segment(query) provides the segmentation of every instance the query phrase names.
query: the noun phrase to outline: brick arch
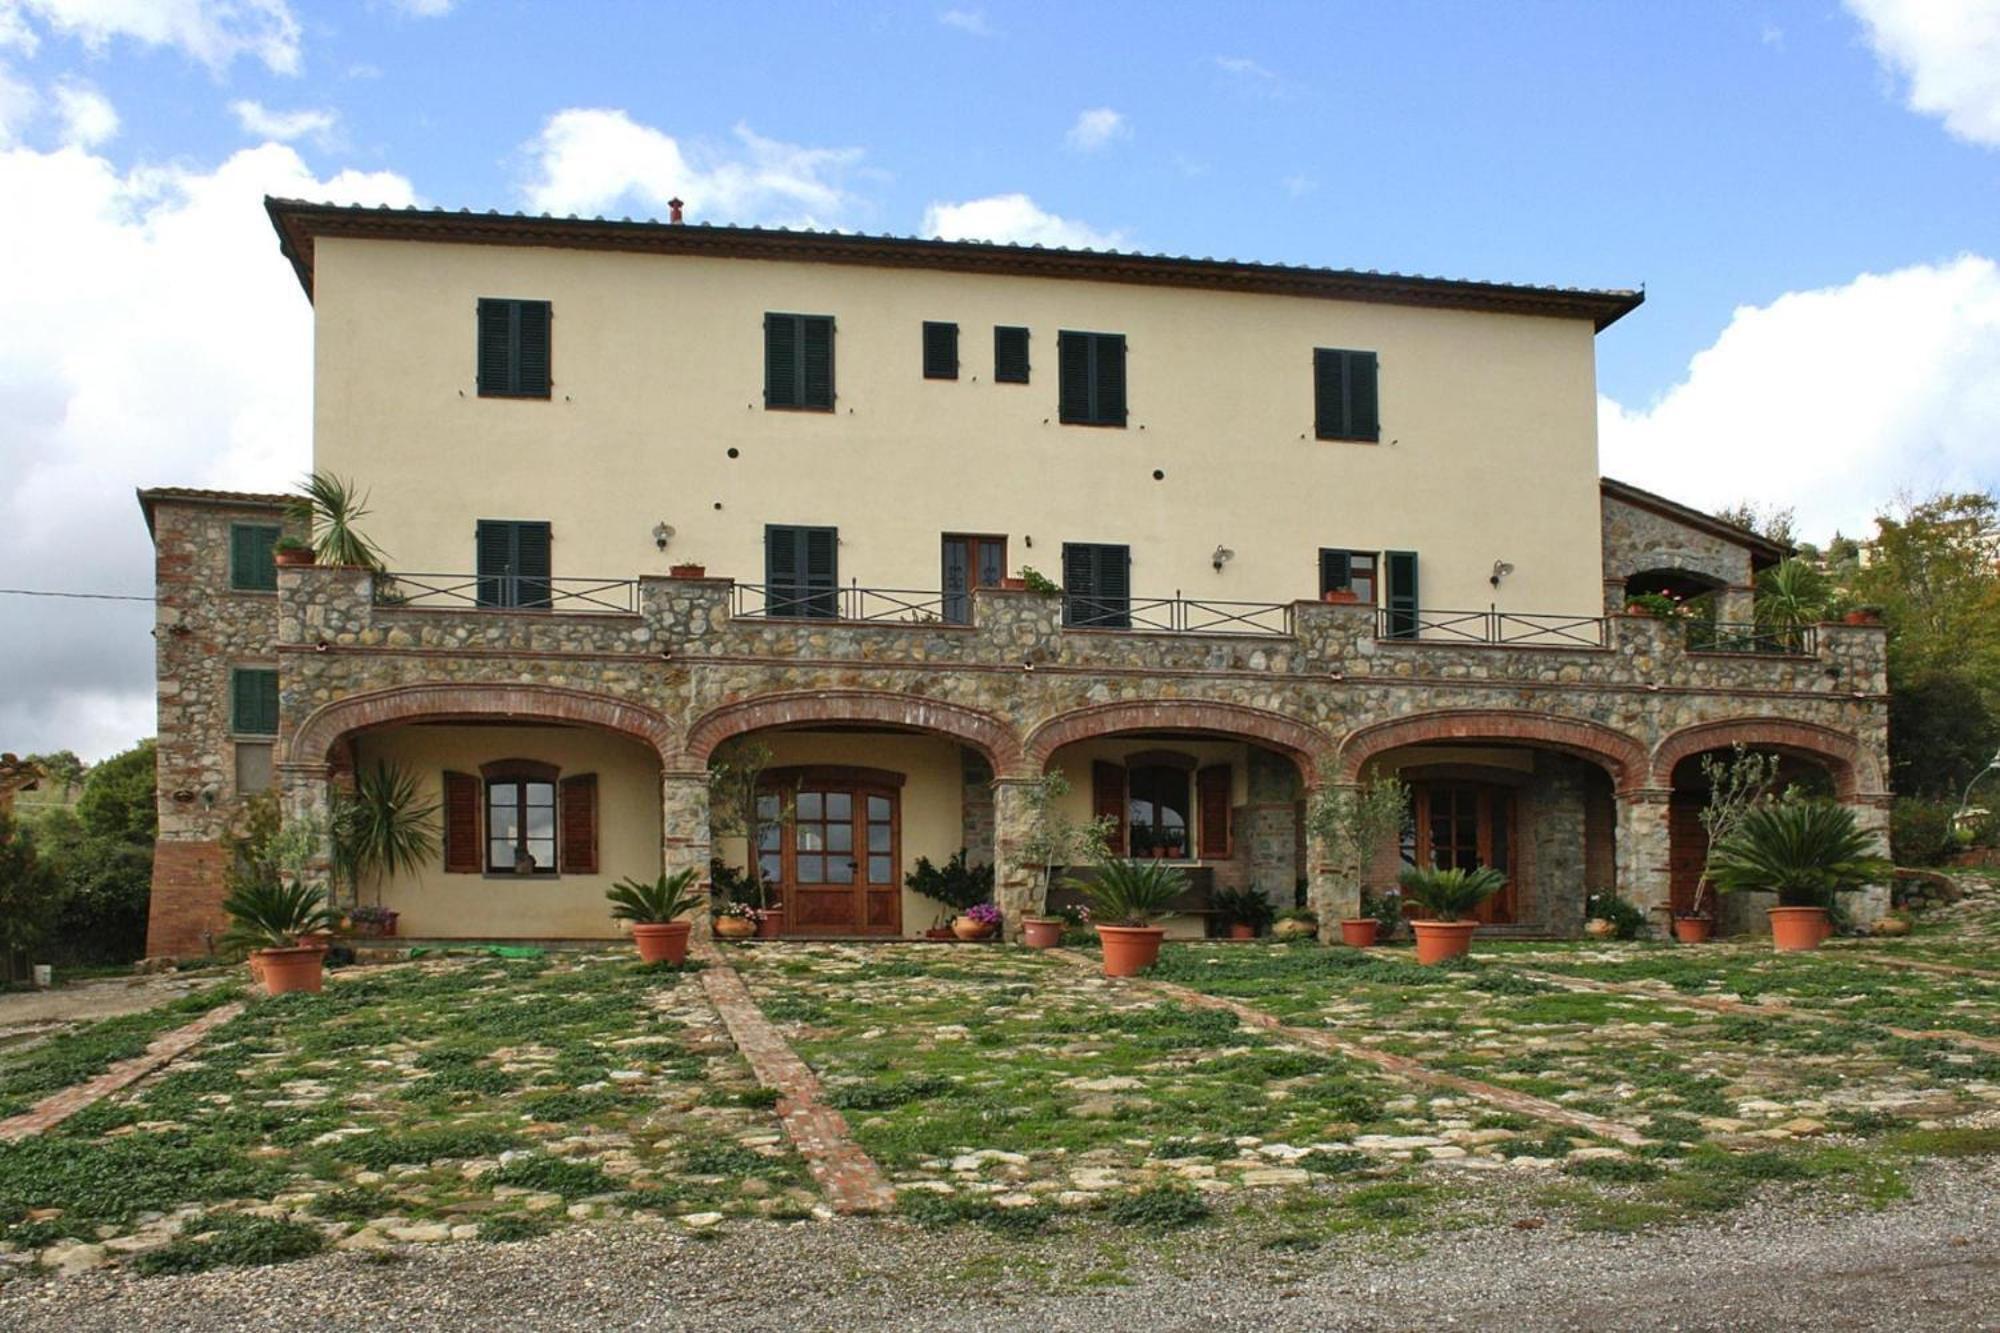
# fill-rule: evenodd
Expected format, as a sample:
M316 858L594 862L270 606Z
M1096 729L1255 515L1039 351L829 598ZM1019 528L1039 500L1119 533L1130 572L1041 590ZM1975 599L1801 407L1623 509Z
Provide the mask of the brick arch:
M1817 724L1775 717L1754 717L1702 723L1681 729L1664 738L1653 753L1652 786L1671 789L1676 766L1693 756L1740 742L1746 746L1802 756L1827 768L1840 800L1851 801L1864 791L1873 794L1885 791L1879 767L1852 736Z
M288 742L286 761L306 765L327 764L334 744L347 734L407 721L511 721L526 724L554 723L581 726L624 735L647 744L664 760L679 750L679 737L670 720L654 709L628 700L557 687L521 684L460 682L405 685L347 696L321 706L308 716Z
M719 744L734 737L765 728L816 723L881 723L954 738L980 751L996 773L1010 773L1020 766L1021 744L1012 726L989 713L921 696L894 692L858 691L812 691L760 696L710 710L688 728L683 761L688 767L701 768Z
M1365 727L1349 735L1341 746L1339 770L1343 781L1356 782L1365 763L1388 750L1415 744L1444 741L1522 743L1556 750L1594 762L1607 771L1616 789L1623 791L1642 785L1650 772L1646 747L1633 737L1602 724L1526 711L1465 709L1421 713Z
M1032 770L1040 773L1062 746L1122 732L1160 730L1206 732L1253 740L1292 759L1308 783L1314 782L1317 759L1331 748L1331 740L1320 730L1282 714L1237 704L1172 699L1103 704L1061 714L1037 726L1027 738L1026 757Z

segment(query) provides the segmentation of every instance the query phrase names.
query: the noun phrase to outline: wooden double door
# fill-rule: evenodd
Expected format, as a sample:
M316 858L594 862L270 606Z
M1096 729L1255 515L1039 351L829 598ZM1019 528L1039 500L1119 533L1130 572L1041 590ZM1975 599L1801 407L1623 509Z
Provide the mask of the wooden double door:
M1516 871L1518 839L1518 804L1512 788L1488 783L1448 781L1425 781L1412 784L1414 809L1413 830L1405 852L1416 864L1441 869L1491 867L1508 876L1507 886L1484 901L1473 913L1473 918L1487 924L1511 923L1516 919L1518 889Z
M765 810L775 812L789 805L790 817L763 824L759 839L763 875L780 887L787 933L833 935L901 935L900 792L887 782L807 776L798 779L798 785L764 797Z

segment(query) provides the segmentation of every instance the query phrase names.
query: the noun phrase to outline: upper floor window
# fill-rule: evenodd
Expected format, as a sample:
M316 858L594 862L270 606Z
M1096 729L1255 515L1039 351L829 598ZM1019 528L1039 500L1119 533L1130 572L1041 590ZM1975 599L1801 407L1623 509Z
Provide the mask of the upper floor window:
M766 614L770 616L832 619L838 616L837 528L776 525L766 526Z
M547 521L479 520L476 529L476 602L481 607L542 609L551 605L551 526Z
M948 535L942 539L942 607L944 621L953 624L972 624L971 592L975 589L1000 587L1005 577L1007 540L1004 536Z
M230 586L235 590L274 591L276 587L275 545L281 535L281 529L275 525L236 523L230 527Z
M277 670L268 668L236 668L231 671L231 731L243 735L276 735L279 729L279 684Z
M1317 438L1366 441L1379 441L1377 358L1375 352L1318 348L1314 352L1315 433Z
M1127 418L1126 349L1124 334L1061 331L1058 349L1060 371L1059 418L1062 423L1125 427Z
M1029 328L1016 326L996 326L994 330L994 381L1001 383L1018 383L1025 384L1030 382Z
M768 312L765 316L765 400L767 408L782 409L832 410L834 403L834 321L832 317Z
M925 321L922 327L923 374L925 378L955 380L959 373L958 340L958 327L956 323Z
M1067 627L1130 628L1130 558L1128 546L1111 544L1067 543L1063 545L1064 623Z
M548 398L550 394L551 340L551 306L547 300L481 298L477 304L478 349L477 360L478 394L482 397Z
M478 775L450 772L443 773L444 869L448 872L528 875L593 874L599 872L598 781L594 772L562 777L556 765L532 759L507 759L482 765Z
M1320 592L1323 598L1332 593L1349 593L1355 603L1368 606L1376 605L1377 587L1377 553L1323 548L1320 553Z
M1418 636L1421 624L1417 552L1410 551L1387 551L1383 556L1386 573L1385 597L1386 617L1386 631L1389 637L1414 638Z

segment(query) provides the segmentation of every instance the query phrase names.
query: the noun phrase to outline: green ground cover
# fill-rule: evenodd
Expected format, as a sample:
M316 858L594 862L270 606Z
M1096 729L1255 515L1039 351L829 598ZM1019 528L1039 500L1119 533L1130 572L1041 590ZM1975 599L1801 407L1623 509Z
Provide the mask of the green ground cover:
M241 995L241 986L224 984L181 997L150 1010L110 1018L16 1046L0 1046L0 1119L22 1113L42 1098L104 1072L113 1064L142 1054L154 1039Z

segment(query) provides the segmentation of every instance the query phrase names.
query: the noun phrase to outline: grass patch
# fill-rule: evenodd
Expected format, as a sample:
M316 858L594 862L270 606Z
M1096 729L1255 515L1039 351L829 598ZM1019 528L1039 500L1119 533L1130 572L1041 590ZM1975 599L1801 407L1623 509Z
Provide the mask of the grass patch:
M554 1225L542 1217L527 1215L502 1215L485 1219L479 1225L478 1239L492 1243L512 1243L536 1238L551 1233Z
M1112 1199L1105 1207L1105 1215L1117 1225L1155 1231L1168 1231L1196 1225L1209 1219L1213 1211L1205 1199L1193 1189L1182 1185L1158 1184Z
M132 1265L140 1274L148 1276L192 1273L225 1266L257 1266L290 1262L316 1254L326 1247L326 1237L316 1228L299 1222L231 1215L205 1217L190 1223L186 1231L202 1239L180 1238L161 1249L138 1255Z
M566 1199L618 1192L620 1184L594 1162L576 1161L550 1156L537 1155L519 1159L502 1167L491 1175L492 1183L558 1194Z

